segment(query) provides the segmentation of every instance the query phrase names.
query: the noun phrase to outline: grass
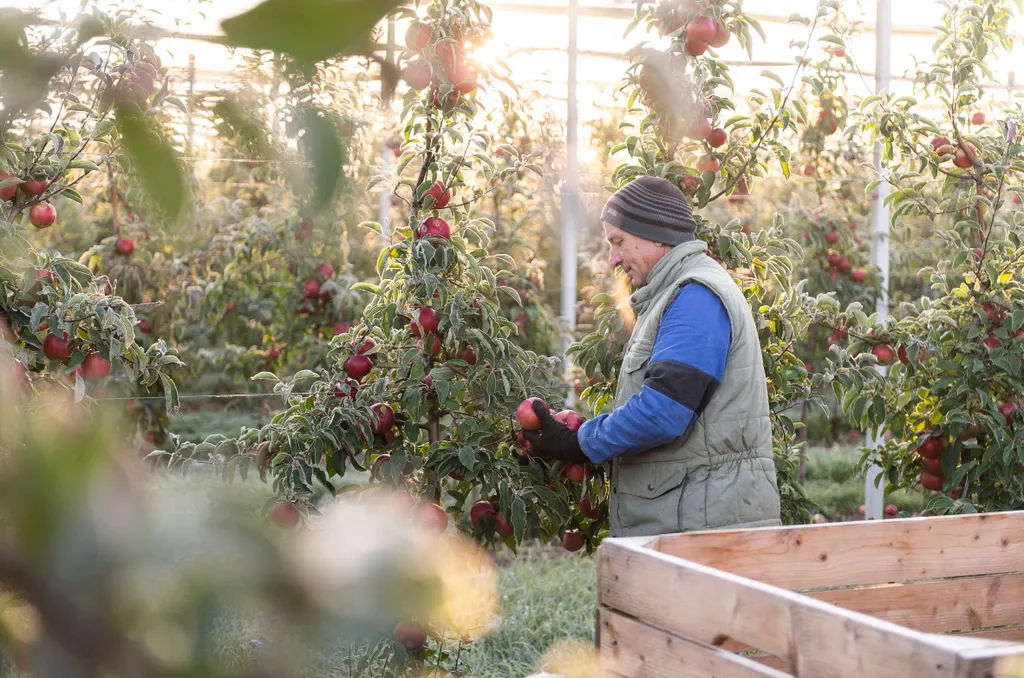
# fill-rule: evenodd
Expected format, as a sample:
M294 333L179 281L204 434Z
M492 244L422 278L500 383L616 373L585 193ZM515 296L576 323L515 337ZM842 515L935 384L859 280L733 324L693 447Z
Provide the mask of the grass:
M856 466L860 459L860 454L854 447L844 448L813 448L808 453L806 490L810 499L818 505L821 513L831 521L855 520L860 518L857 508L864 503L864 480L856 471ZM902 513L908 516L923 509L926 502L924 492L901 490L886 496L885 503L895 505Z
M596 576L593 559L576 557L555 557L539 559L520 559L501 569L499 583L499 596L503 624L497 632L475 643L469 651L467 676L475 678L520 678L534 671L547 649L559 641L573 637L593 644L596 603Z

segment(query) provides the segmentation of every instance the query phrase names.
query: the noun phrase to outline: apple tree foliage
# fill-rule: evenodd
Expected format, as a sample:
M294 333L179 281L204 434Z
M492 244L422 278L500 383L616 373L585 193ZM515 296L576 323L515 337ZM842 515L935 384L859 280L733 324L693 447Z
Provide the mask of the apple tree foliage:
M143 346L138 340L136 306L113 294L107 278L56 252L42 253L36 245L36 231L61 226L55 207L65 201L83 202L77 187L99 175L103 166L131 162L119 149L127 141L114 120L135 129L145 126L143 108L169 102L167 88L157 89L158 66L151 52L125 50L115 40L95 39L117 31L119 22L97 9L83 14L74 24L60 25L43 41L29 31L25 14L5 19L2 39L12 52L0 84L4 110L0 128L5 143L0 149L0 215L0 329L7 354L15 359L28 387L40 392L55 388L74 392L77 401L84 397L88 379L92 396L145 395L159 402L152 416L162 419L177 406L177 388L170 374L182 363L164 341ZM115 67L90 49L98 43L109 47L105 52L124 60ZM148 430L147 422L139 418L140 434ZM40 219L41 209L51 210L49 219ZM32 123L38 116L45 120L45 127Z
M384 224L364 224L388 240L377 261L378 282L355 284L354 289L371 296L359 323L333 339L330 369L306 370L284 380L269 372L255 376L289 397L288 408L263 428L244 431L237 440L216 436L198 445L182 444L169 454L172 466L214 464L227 475L257 471L272 481L277 497L314 512L322 495L364 496L384 492L419 515L431 514L487 543L502 542L513 548L527 538L547 539L580 528L592 547L607 528L592 504L579 509L585 494L596 493L601 474L588 472L581 483L566 481L566 468L530 457L516 438L515 408L526 396L539 396L556 407L560 361L523 349L515 339L524 329L503 314L502 303L523 303L516 285L522 274L515 260L495 247L501 231L490 218L492 194L540 169L534 162L542 152L499 142L475 121L490 105L501 106L507 115L516 110L516 88L503 64L484 64L473 59L473 48L490 38L490 9L475 0L453 0L428 4L416 19L408 7L394 14L408 29L400 62L407 87L402 100L402 142L395 172L374 178L369 187L392 192L403 216Z
M921 64L916 74L913 95L897 96L888 93L865 98L852 116L858 126L884 145L883 175L868 190L887 182L894 231L922 218L940 224L941 250L935 264L920 270L931 289L919 299L898 304L887 324L861 314L848 319L849 345L833 349L837 358L856 353L865 363L891 362L884 376L868 367L839 374L833 384L851 422L889 439L877 454L887 490L920 485L935 493L929 510L941 513L1017 509L1022 505L1021 467L1024 460L1024 423L1019 406L1023 390L1024 310L1022 227L1024 216L1019 209L1024 158L1021 130L1024 112L1016 103L997 111L983 91L992 77L984 62L987 56L1006 53L1013 43L1008 24L1013 14L1013 2L951 2L945 13L931 62ZM941 115L925 112L919 100L941 101Z

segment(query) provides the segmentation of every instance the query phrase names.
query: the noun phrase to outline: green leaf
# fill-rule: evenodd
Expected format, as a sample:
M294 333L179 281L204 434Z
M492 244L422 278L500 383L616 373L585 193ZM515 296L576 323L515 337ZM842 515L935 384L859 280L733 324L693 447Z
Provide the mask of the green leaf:
M275 374L268 372L261 372L250 378L253 380L262 380L275 381L280 382L280 380Z
M526 507L525 503L521 497L516 495L512 501L511 514L511 521L514 528L514 534L517 542L521 542L525 539L526 525Z
M75 190L71 188L65 188L59 193L62 195L80 204L84 204L84 200L82 196Z
M313 161L313 180L314 188L313 206L317 211L326 208L333 200L336 195L344 161L341 138L336 127L327 116L326 112L315 108L305 111L304 129L305 133L303 139Z
M191 203L188 193L185 170L178 156L166 139L154 119L146 116L134 105L118 105L116 116L123 140L123 144L131 158L132 168L142 182L146 191L172 222L177 220Z
M342 54L366 53L370 48L371 31L384 16L400 3L396 0L267 0L248 11L223 21L221 25L229 44L290 54L301 61L317 62Z
M68 170L81 169L88 171L100 171L101 168L94 162L86 160L78 159L69 163L67 167Z

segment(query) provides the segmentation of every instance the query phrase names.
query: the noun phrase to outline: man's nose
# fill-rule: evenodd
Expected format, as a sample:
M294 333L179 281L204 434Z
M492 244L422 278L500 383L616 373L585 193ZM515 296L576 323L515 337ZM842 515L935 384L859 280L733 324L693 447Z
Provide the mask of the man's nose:
M609 261L609 265L610 269L614 270L621 265L622 261L622 257L618 254L614 252L610 254Z

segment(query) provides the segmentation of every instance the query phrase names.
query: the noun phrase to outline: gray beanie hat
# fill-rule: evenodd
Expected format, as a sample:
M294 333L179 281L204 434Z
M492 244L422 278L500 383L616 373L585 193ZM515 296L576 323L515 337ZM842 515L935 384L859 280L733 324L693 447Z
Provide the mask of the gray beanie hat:
M680 189L663 177L641 176L619 189L608 201L602 213L602 220L640 238L673 246L695 239L696 222L693 217L692 207Z

